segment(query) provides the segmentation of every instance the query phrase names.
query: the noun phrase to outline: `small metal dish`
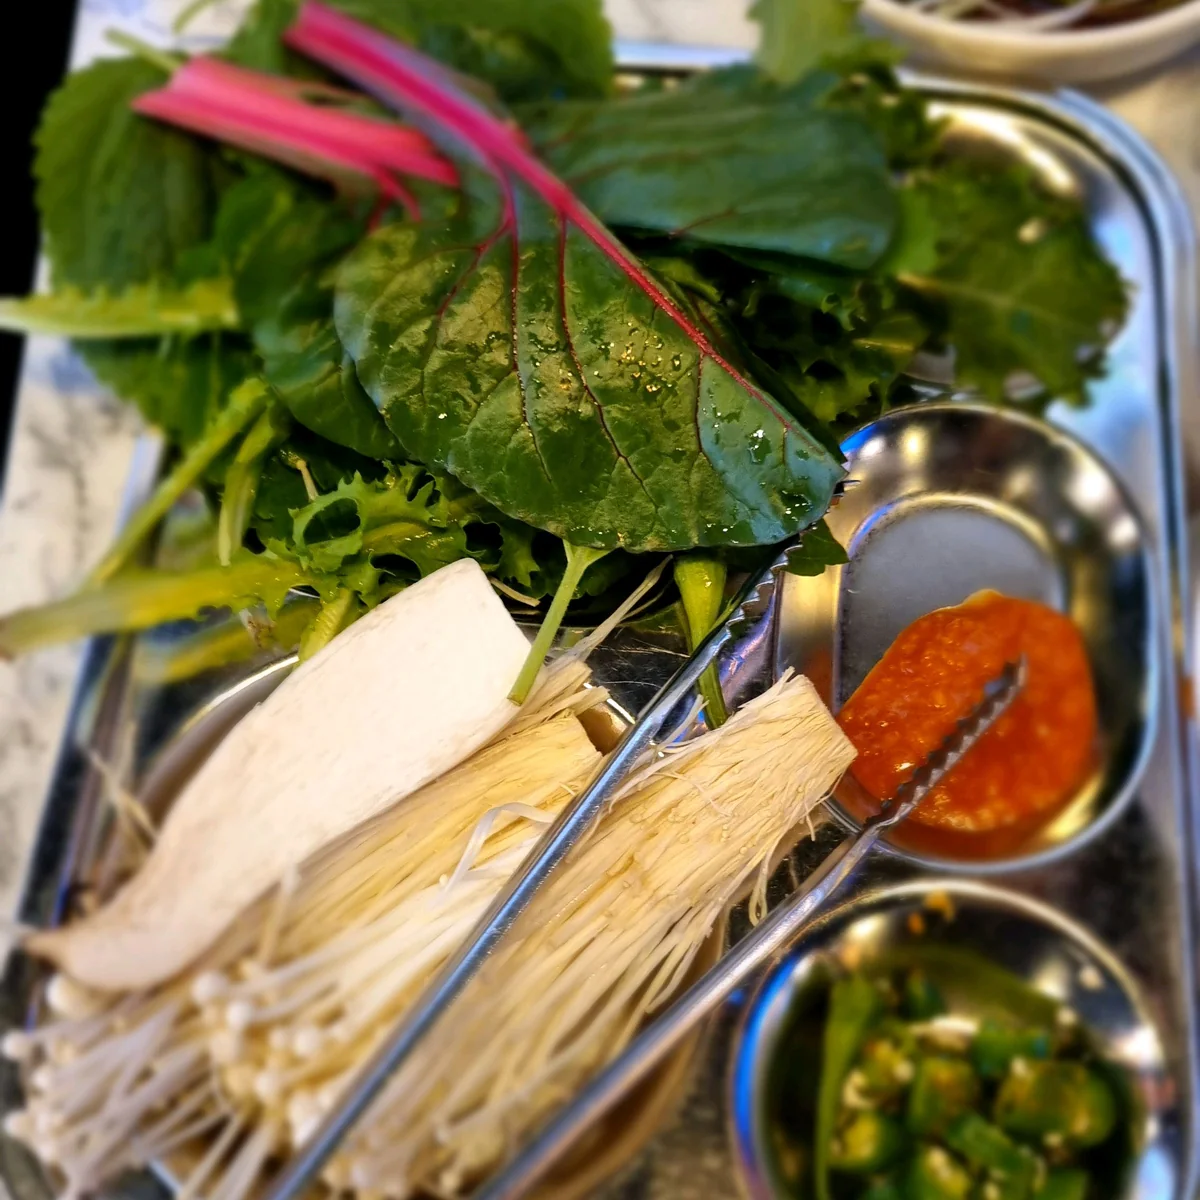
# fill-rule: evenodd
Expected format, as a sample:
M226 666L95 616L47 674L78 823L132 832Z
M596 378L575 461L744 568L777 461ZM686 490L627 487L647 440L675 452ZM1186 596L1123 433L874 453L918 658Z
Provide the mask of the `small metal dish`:
M1073 1010L1090 1036L1092 1048L1120 1086L1128 1133L1127 1151L1103 1200L1174 1200L1181 1195L1184 1152L1179 1090L1167 1066L1161 1038L1136 985L1115 958L1084 929L1046 904L982 881L925 879L870 893L838 909L819 922L769 974L746 1006L735 1036L728 1085L730 1132L741 1185L748 1200L776 1200L793 1194L784 1181L772 1132L772 1065L782 1043L810 1002L817 1003L835 965L855 969L897 957L912 960L924 952L974 951L1022 980L1031 990ZM964 988L960 994L946 991L952 1012L969 1016L988 1011L989 997Z
M1108 467L1075 438L1037 419L987 406L961 403L930 403L890 413L850 436L844 444L851 484L827 521L849 554L849 564L815 579L788 579L781 607L779 663L804 671L823 689L836 712L903 629L918 617L986 588L1048 604L1070 615L1085 639L1096 687L1101 740L1096 774L1050 822L1006 847L908 822L889 837L886 848L923 867L993 874L1055 861L1112 826L1133 797L1153 747L1158 686L1152 560L1134 504ZM873 805L850 780L833 810L849 826Z

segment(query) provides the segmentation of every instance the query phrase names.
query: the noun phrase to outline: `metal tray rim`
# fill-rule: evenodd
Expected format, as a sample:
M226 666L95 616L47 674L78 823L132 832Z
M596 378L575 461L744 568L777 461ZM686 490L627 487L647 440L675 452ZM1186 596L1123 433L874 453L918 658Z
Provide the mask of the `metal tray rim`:
M1159 329L1159 359L1164 369L1163 392L1173 429L1180 429L1180 394L1196 393L1196 236L1181 189L1156 153L1120 119L1080 93L1064 91L1050 95L905 71L905 80L934 96L989 101L1024 110L1068 132L1102 154L1134 188L1155 239L1163 308L1172 317L1170 328ZM76 807L84 795L79 783L81 748L98 719L92 701L99 685L121 669L123 639L100 638L89 641L38 834L31 854L19 910L22 917L46 917L47 885L58 883L46 875L63 846L62 829L51 826L64 815L64 806ZM1195 780L1200 776L1200 753L1194 719L1180 709L1176 689L1170 688L1169 719L1173 764L1186 782L1186 796L1178 808L1191 853L1186 878L1184 976L1191 981L1191 1019L1186 1037L1192 1094L1190 1139L1181 1177L1188 1182L1183 1195L1195 1194L1200 1117L1196 1110L1196 977L1192 950L1200 893L1195 864L1200 844ZM1184 454L1177 438L1167 448L1168 527L1164 535L1172 562L1162 564L1171 585L1167 596L1159 596L1163 649L1181 682L1193 660L1193 631L1187 618L1187 557L1182 487ZM717 47L664 46L645 43L617 43L617 59L621 69L678 73L746 61L749 53ZM54 794L63 787L74 787L74 798ZM132 479L129 497L134 498L142 480ZM1176 247L1175 258L1163 254L1163 243Z

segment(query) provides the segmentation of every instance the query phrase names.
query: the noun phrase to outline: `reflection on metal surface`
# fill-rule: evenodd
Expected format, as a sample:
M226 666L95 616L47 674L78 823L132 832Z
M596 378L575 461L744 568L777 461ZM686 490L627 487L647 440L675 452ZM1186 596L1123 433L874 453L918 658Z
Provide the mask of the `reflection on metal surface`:
M938 933L937 946L987 952L989 959L1074 1011L1093 1038L1098 1055L1127 1073L1135 1101L1128 1106L1133 1154L1120 1189L1107 1194L1126 1200L1163 1200L1176 1194L1185 1172L1185 1124L1162 1042L1142 992L1121 964L1083 928L1050 907L1016 893L982 883L924 879L876 892L832 913L773 970L750 1001L735 1041L729 1081L731 1126L742 1186L750 1200L770 1200L790 1194L778 1174L770 1132L769 1066L794 1010L827 981L831 964L848 960L863 968L890 951L929 944L909 924L912 914L930 915L925 902L933 890L950 896L956 914ZM953 1013L970 1016L989 1000L967 987L949 997Z
M993 154L998 147L1004 148L1012 159L1022 162L1033 169L1046 187L1057 194L1068 196L1077 195L1079 191L1079 179L1066 164L1037 138L1036 133L1013 121L1007 112L976 109L965 116L957 108L935 104L931 107L935 115L950 117L954 124L953 135L960 145L969 141L984 145Z

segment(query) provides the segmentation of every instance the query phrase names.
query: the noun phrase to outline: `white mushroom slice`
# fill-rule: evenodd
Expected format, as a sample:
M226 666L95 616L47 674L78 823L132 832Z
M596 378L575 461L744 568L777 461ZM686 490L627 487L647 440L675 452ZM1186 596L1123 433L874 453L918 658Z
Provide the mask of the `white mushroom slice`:
M87 986L103 990L146 988L171 977L195 960L248 904L317 850L461 762L500 731L519 710L507 698L530 646L474 560L461 560L429 576L367 614L295 673L232 730L181 792L143 869L108 904L80 922L29 936L24 945Z

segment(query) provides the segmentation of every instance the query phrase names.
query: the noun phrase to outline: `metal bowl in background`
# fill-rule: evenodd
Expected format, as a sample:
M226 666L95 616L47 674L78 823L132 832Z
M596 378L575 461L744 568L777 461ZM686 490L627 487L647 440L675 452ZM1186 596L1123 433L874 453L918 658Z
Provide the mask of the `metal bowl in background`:
M1038 30L1016 22L953 19L931 13L903 0L865 0L861 9L869 30L885 34L905 45L919 61L962 72L1002 78L1038 80L1076 85L1121 79L1156 66L1186 50L1200 38L1200 1L1189 0L1164 10L1096 27Z
M771 1064L797 1013L819 998L836 967L867 968L891 955L914 954L923 949L972 951L1018 977L1034 991L1074 1010L1088 1033L1095 1054L1123 1084L1123 1106L1128 1123L1129 1150L1122 1177L1103 1200L1178 1200L1182 1184L1184 1152L1179 1090L1168 1069L1159 1033L1138 989L1123 967L1083 928L1043 903L982 881L922 879L869 894L838 909L818 923L771 972L748 1003L735 1036L728 1083L730 1131L741 1184L748 1200L777 1200L792 1194L783 1179L771 1134ZM947 993L952 1012L970 1016L988 1010L988 995Z
M906 822L888 839L887 848L924 867L999 872L1040 865L1064 855L1112 825L1133 797L1153 745L1158 680L1151 556L1134 505L1109 468L1075 438L1036 419L996 408L964 403L935 403L894 411L851 435L843 445L851 482L827 521L848 552L850 563L814 579L789 578L780 604L779 665L796 667L814 679L836 712L903 629L920 616L987 589L1048 604L1070 615L1084 637L1096 687L1101 747L1094 778L1047 824L997 855L996 843ZM872 805L850 780L833 809L849 825Z

